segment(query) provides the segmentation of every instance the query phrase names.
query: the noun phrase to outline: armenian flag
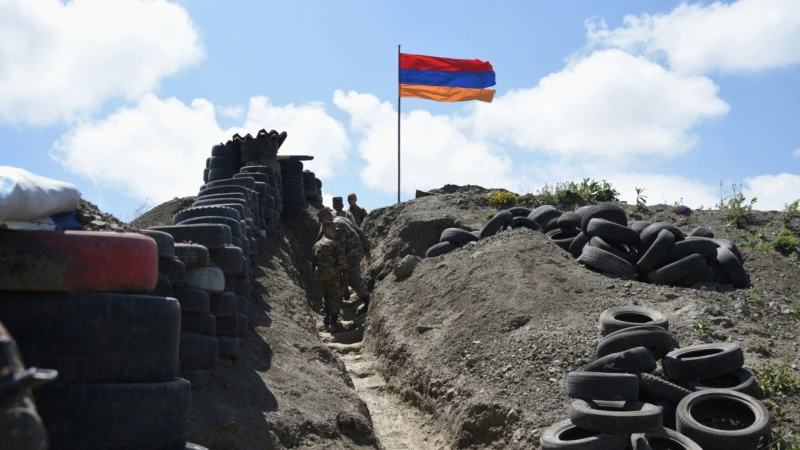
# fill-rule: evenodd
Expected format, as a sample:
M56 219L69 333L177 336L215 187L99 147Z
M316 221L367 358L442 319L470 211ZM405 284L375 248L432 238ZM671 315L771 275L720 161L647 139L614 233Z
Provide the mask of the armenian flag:
M400 97L425 99L443 102L455 102L476 100L491 103L496 90L486 88L496 84L494 69L489 61L447 58L412 54L400 53L399 64L399 85Z

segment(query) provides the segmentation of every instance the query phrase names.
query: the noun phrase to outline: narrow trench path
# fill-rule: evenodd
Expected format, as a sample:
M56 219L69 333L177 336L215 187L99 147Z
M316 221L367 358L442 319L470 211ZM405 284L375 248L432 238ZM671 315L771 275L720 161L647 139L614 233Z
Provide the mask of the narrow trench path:
M374 431L383 450L442 450L447 448L445 438L432 430L430 424L431 418L414 407L403 402L398 395L390 393L384 380L376 369L371 354L362 351L363 329L364 315L357 317L353 308L347 308L347 304L343 304L343 323L348 330L333 335L326 331L319 332L323 342L337 354L344 363L353 382L356 392L367 405L372 419Z

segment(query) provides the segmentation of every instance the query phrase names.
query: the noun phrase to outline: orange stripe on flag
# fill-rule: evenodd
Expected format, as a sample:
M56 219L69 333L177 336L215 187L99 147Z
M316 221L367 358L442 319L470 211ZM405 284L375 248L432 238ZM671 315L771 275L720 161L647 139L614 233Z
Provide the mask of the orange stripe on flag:
M432 86L420 85L400 84L400 97L425 99L443 102L455 102L476 100L491 103L495 94L495 90L489 89L464 88L445 86Z

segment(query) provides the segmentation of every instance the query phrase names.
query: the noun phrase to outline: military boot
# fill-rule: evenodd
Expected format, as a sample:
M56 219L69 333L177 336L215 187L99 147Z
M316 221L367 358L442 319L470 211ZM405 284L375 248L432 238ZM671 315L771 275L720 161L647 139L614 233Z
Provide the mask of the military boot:
M329 330L333 333L343 331L343 329L338 322L338 314L331 314L330 319Z

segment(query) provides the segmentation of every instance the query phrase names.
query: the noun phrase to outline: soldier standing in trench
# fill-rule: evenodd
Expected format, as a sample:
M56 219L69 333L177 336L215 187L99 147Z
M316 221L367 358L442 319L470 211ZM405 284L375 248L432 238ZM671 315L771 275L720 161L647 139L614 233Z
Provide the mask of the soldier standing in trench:
M350 193L347 198L349 205L348 211L355 219L356 225L360 227L362 225L363 221L367 215L367 211L363 208L357 205L357 197L355 193Z
M332 202L334 210L333 213L334 217L343 217L348 219L354 224L358 227L358 223L355 218L350 212L343 209L343 204L342 197L333 197Z
M341 284L346 284L348 268L343 248L335 242L337 235L334 222L328 221L323 221L322 226L323 237L313 246L312 255L312 270L317 281L323 296L323 303L325 311L324 324L327 329L332 332L342 331L338 323L341 302Z
M320 221L333 221L337 226L337 241L345 250L348 268L347 278L349 286L353 288L359 299L363 301L365 312L369 306L370 294L361 276L361 261L365 254L369 260L371 257L371 247L368 239L364 233L352 222L348 219L342 216L334 216L334 212L327 208L325 208L318 213L318 217ZM342 298L349 298L347 286L343 284L342 289Z

